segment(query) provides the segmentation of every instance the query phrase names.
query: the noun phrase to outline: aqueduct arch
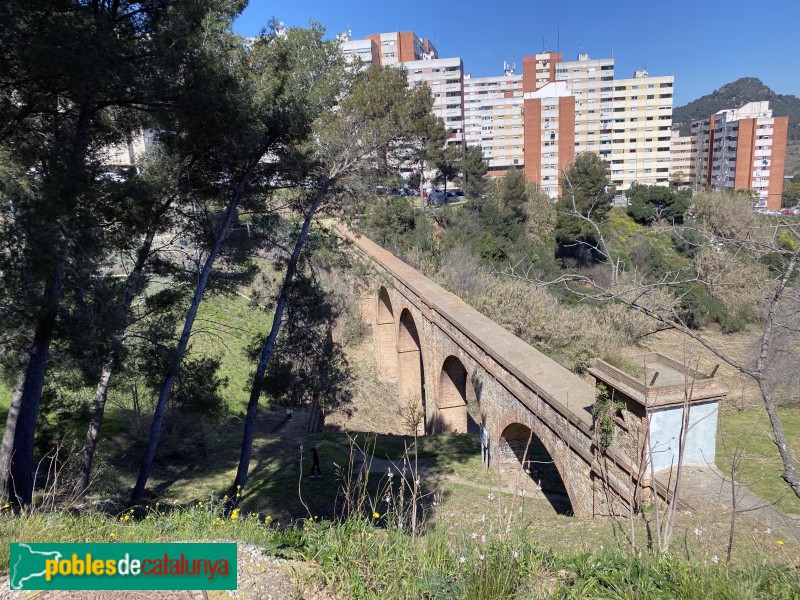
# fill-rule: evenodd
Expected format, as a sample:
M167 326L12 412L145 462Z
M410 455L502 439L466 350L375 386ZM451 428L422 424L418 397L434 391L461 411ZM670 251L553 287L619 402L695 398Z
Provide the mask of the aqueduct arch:
M376 325L376 354L379 379L386 381L397 381L398 375L398 363L395 316L388 291L385 287L381 287L377 296Z
M420 410L421 418L418 427L418 434L425 434L425 425L426 405L424 371L422 359L422 347L418 330L412 314L408 309L404 308L401 313L398 325L397 340L397 369L399 377L399 393L401 410L406 411L411 407L415 407Z
M522 467L534 485L540 486L541 490L558 512L567 513L573 513L574 499L563 477L555 458L546 447L542 439L526 425L515 422L508 425L501 434L499 460L503 466Z
M467 407L467 399L468 377L467 370L458 358L451 355L445 359L439 374L439 385L436 403L437 407L434 430L438 433L447 432L466 433L468 428Z

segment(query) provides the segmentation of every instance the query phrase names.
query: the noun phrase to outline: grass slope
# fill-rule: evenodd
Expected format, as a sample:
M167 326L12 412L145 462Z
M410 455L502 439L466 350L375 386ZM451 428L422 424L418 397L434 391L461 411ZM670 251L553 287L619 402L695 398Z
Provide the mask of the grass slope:
M737 470L737 478L749 488L767 501L774 502L779 509L787 513L800 514L800 500L794 495L780 476L783 470L781 460L776 446L773 441L771 429L766 411L762 408L742 411L727 411L720 414L720 428L717 439L716 466L724 472L730 473L732 456L742 451L743 455ZM780 407L779 414L795 455L800 454L800 409L796 407Z

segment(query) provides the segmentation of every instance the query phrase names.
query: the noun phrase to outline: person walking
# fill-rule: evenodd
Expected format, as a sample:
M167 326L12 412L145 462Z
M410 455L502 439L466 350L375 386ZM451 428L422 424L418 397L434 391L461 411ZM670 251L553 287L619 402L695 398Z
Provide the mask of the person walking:
M321 471L319 457L318 453L315 447L311 448L312 460L312 465L311 476L312 478L317 477L321 477Z

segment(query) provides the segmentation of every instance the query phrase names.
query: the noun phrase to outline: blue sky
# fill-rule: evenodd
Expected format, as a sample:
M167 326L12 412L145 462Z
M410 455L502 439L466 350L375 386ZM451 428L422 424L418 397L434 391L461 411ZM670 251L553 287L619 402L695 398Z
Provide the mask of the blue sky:
M757 76L778 93L800 95L800 0L563 0L457 1L309 0L252 0L235 24L239 34L254 35L275 15L289 26L306 26L312 17L326 27L329 36L351 28L354 39L373 33L411 30L434 41L442 57L461 56L467 72L477 76L501 75L504 60L516 63L519 72L523 55L560 48L567 60L574 60L580 50L595 58L615 56L617 77L631 77L633 70L646 67L651 75L675 75L675 105L681 105L742 76Z

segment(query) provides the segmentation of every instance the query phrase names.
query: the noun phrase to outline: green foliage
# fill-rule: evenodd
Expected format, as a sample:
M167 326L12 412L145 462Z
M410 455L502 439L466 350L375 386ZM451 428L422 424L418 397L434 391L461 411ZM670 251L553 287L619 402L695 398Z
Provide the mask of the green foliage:
M684 227L676 228L671 235L673 246L678 253L688 258L694 258L708 242L706 236L700 231L695 222L690 221L685 223Z
M676 191L671 188L663 186L647 186L634 183L626 194L629 202L627 212L637 223L648 224L663 220L671 224L682 224L684 216L690 206L692 194L691 190Z
M412 206L408 198L391 195L374 197L371 206L367 207L367 213L363 222L363 226L378 243L397 252L404 248L409 247L412 235L417 227L418 220L417 209Z
M174 406L179 410L186 413L214 417L220 416L226 407L222 394L222 389L228 386L228 379L217 375L221 365L221 358L211 357L196 358L190 357L183 364L178 378L172 391L171 398Z
M488 164L484 159L481 146L473 145L468 145L465 149L462 170L463 174L462 181L463 190L466 197L471 198L482 197L486 192L488 185L485 176L488 170Z
M495 189L495 193L499 204L509 215L514 221L523 222L526 220L526 214L525 207L528 201L527 186L524 174L518 169L513 168L508 170L507 174L501 179Z
M596 224L600 224L607 218L615 190L608 185L608 165L597 154L586 152L577 156L575 161L563 179L562 186L563 194L557 205L558 216L555 231L557 246L557 257L564 259L572 259L583 266L600 259L595 250L599 242L594 228L582 217L591 218Z
M800 205L800 182L792 182L790 183L785 183L782 195L782 207L792 207Z
M600 452L605 452L613 442L616 426L613 417L616 411L624 408L624 403L613 401L611 393L606 385L602 383L598 383L596 388L598 393L595 402L592 408L592 413L594 420L594 426L597 437Z
M460 144L446 144L441 147L437 147L438 140L428 140L428 162L436 169L437 174L434 178L434 182L438 185L442 185L446 191L448 181L452 180L460 173L463 159L463 151Z

